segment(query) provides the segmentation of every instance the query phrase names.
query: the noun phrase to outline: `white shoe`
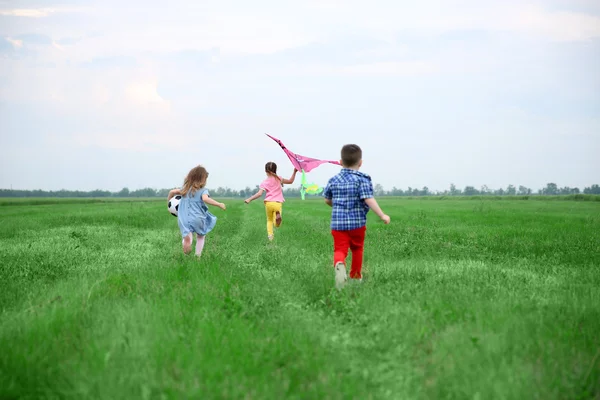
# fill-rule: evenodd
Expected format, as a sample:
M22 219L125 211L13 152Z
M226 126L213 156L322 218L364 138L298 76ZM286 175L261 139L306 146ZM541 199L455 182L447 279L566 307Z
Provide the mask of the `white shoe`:
M339 290L343 288L347 281L346 270L344 263L340 262L338 262L335 266L335 280L336 288Z
M268 239L269 241L273 241L274 237L274 235L268 235Z

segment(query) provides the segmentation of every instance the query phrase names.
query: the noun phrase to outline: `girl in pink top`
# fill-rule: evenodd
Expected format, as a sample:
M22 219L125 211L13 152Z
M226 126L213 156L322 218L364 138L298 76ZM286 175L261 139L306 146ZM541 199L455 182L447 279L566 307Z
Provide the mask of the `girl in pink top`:
M268 162L265 166L265 170L267 177L261 184L257 193L245 200L246 204L262 196L263 192L266 191L266 195L264 201L267 219L267 231L269 240L273 240L273 225L280 227L282 220L282 205L285 200L283 194L282 188L284 184L291 184L294 182L297 171L295 168L290 179L284 179L277 174L277 165L273 162Z

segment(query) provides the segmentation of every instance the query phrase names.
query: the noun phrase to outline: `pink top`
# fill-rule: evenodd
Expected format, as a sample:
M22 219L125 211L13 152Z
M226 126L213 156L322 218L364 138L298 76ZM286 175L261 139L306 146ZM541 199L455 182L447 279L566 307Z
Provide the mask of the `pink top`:
M261 183L260 188L265 190L266 194L265 201L279 202L283 203L285 201L283 195L281 182L274 177L270 176Z

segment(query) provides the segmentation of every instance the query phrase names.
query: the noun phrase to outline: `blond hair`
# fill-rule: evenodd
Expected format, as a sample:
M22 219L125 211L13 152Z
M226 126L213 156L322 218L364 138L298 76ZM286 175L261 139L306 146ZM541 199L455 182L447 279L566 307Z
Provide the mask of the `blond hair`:
M208 176L209 175L206 169L203 166L199 165L190 170L184 181L183 186L180 193L184 196L189 192L192 196L200 189L205 187Z

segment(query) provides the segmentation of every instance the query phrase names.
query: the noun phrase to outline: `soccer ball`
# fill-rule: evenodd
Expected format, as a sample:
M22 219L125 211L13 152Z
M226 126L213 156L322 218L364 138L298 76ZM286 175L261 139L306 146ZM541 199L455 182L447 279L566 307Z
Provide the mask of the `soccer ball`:
M180 195L175 195L168 203L168 209L171 214L176 217L178 216L178 212L179 204L181 200L182 196Z

